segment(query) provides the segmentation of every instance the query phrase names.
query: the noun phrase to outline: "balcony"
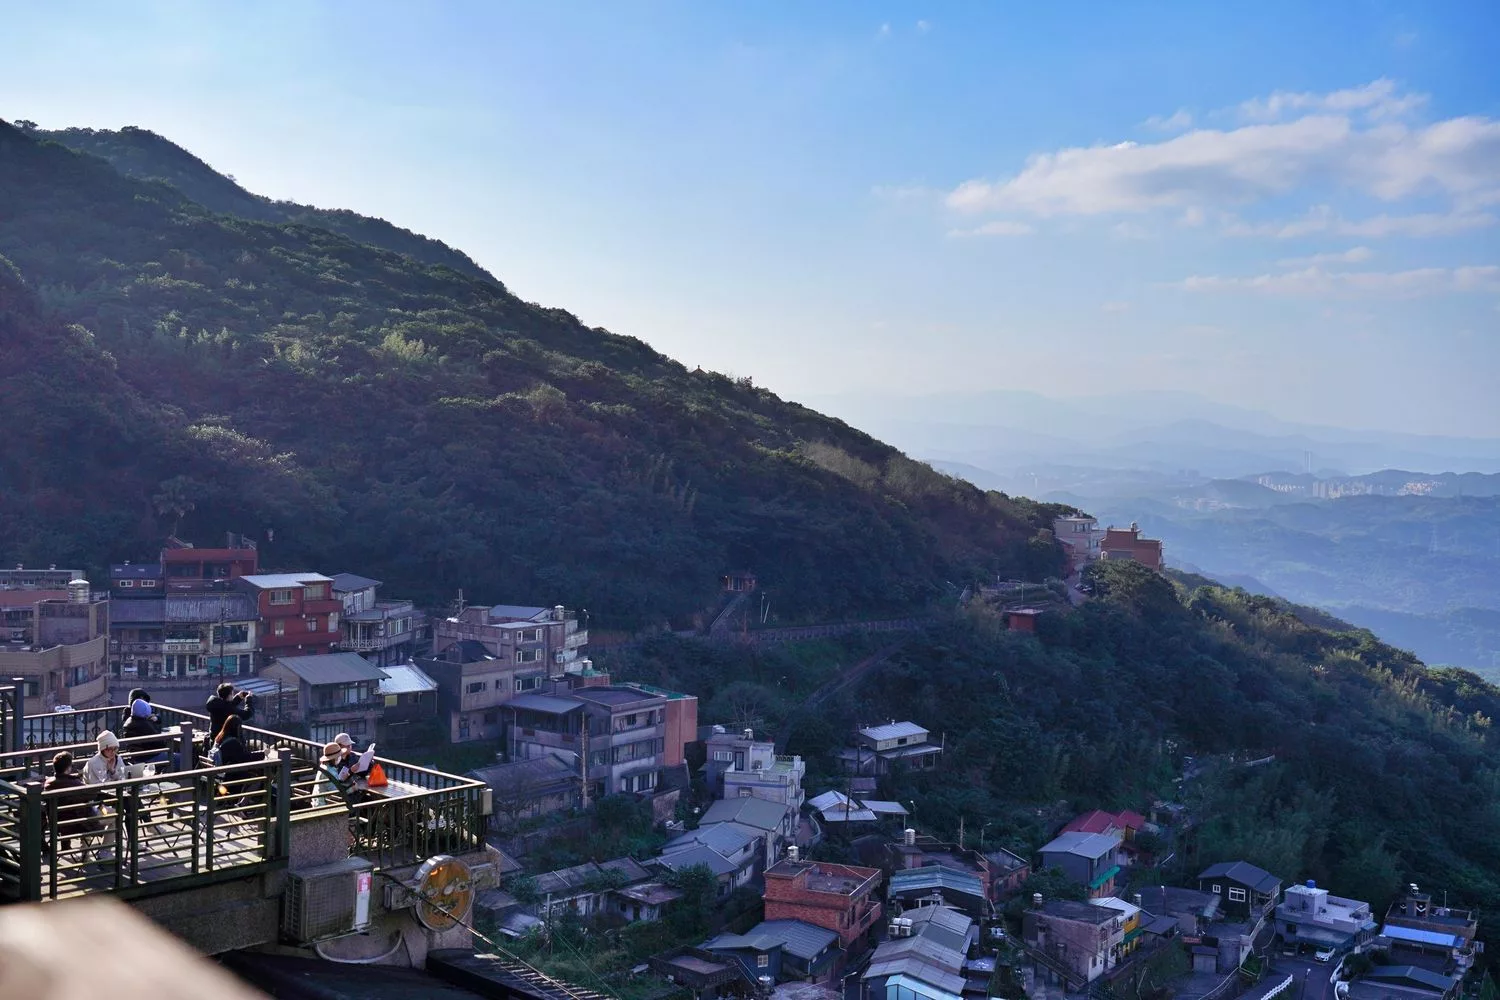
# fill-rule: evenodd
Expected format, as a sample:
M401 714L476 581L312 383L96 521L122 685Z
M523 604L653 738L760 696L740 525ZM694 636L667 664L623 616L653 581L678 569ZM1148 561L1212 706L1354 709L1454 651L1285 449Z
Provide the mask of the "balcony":
M190 639L180 638L163 640L160 647L164 653L191 653L200 652L203 648L203 640L199 637Z
M565 643L565 648L571 650L575 650L587 645L589 638L589 632L585 629L581 629L570 633L566 636Z
M365 652L383 650L410 640L412 634L408 632L392 636L357 638L346 637L338 640L338 645L342 650L357 652Z

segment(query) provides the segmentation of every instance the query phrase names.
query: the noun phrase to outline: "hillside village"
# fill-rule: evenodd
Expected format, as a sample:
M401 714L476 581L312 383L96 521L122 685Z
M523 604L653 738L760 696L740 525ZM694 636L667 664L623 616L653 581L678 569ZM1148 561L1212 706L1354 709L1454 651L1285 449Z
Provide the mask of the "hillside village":
M0 605L8 633L0 662L35 710L69 713L122 703L146 691L156 704L195 708L222 682L252 696L255 724L327 744L336 739L406 748L455 746L493 755L467 775L488 787L488 840L499 862L499 883L474 899L476 925L543 968L556 961L552 941L564 939L589 976L604 976L632 996L749 997L958 1000L970 997L1269 997L1321 988L1355 1000L1451 1000L1474 988L1478 917L1413 885L1384 912L1289 872L1269 872L1238 858L1207 858L1183 868L1200 817L1173 800L1141 801L1137 809L1081 811L1041 844L988 841L982 816L945 838L922 829L920 799L882 798L897 777L908 790L948 765L948 737L929 720L894 719L857 726L829 761L835 780L808 788L809 764L754 728L701 717L696 695L613 678L591 660L587 616L559 605L463 605L429 614L354 572L265 572L255 542L232 534L222 547L201 548L173 538L154 561L111 565L107 591L68 568L0 570ZM1053 526L1068 555L1068 579L1048 597L1061 607L1088 599L1087 568L1097 560L1125 559L1161 571L1161 543L1069 514ZM1032 633L1049 606L1026 586L986 588L1013 630ZM559 868L544 865L562 841L631 848ZM756 589L754 574L732 573L708 635ZM561 978L580 975L575 962L551 970Z

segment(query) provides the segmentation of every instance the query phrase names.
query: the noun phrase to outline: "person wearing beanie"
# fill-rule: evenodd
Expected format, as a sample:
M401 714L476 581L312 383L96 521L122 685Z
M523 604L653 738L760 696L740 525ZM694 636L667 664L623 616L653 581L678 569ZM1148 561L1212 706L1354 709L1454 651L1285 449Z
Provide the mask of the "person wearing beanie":
M131 717L133 704L138 701L143 701L150 705L151 697L145 689L137 687L131 690L120 717L118 728L123 728ZM156 720L160 726L160 718Z
M109 782L120 781L128 777L127 767L120 753L120 740L112 731L104 730L97 739L98 753L87 761L83 767L82 776L83 783L89 785L101 785Z
M129 707L130 716L120 731L121 738L140 741L131 743L128 749L132 763L166 763L170 753L169 738L163 737L159 718L154 714L151 704L143 699L135 699ZM154 739L139 739L144 737L157 737Z
M247 692L236 691L232 683L224 682L219 685L215 694L208 699L205 706L206 712L209 717L209 730L208 739L210 743L223 729L225 721L232 715L238 716L242 721L248 721L253 716L253 696Z

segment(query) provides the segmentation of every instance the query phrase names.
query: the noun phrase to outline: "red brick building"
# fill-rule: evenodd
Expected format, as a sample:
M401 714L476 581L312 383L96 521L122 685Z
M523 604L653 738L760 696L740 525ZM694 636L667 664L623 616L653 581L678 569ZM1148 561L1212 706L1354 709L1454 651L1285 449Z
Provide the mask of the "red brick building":
M1100 547L1104 559L1127 559L1141 564L1153 570L1160 572L1163 568L1162 544L1160 540L1141 537L1138 524L1132 523L1128 529L1108 528Z
M881 917L882 904L873 896L884 878L880 869L787 859L769 868L764 873L765 888L763 896L766 920L797 919L836 932L842 947L848 950L859 942Z
M318 573L304 572L242 576L234 581L238 588L255 596L259 616L258 641L258 661L264 666L279 657L328 654L340 639L340 614L343 603L331 592L332 578Z
M201 592L209 589L215 581L236 579L256 574L258 570L258 553L253 543L231 533L224 548L199 548L173 539L161 552L160 561L166 589L175 592Z

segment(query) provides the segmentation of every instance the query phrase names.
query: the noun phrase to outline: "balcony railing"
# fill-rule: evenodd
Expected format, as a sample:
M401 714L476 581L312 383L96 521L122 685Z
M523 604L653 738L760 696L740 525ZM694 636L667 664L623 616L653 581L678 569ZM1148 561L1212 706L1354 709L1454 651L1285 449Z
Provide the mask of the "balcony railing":
M0 754L0 901L52 900L106 890L129 898L167 890L189 878L199 885L285 866L290 850L291 752L247 764L189 769L132 778L99 786L45 790L41 775L54 750ZM90 755L94 747L84 743L71 748L79 760ZM123 740L122 753L128 753L135 740Z
M372 651L385 649L411 640L413 635L410 631L390 636L359 638L352 638L346 637L338 641L338 645L344 650L358 652Z
M489 788L483 783L377 756L391 783L384 794L350 806L318 767L323 744L247 725L242 735L248 750L288 750L289 790L286 798L290 821L341 812L349 816L352 839L351 854L365 857L383 869L412 864L438 853L464 853L482 849L490 804ZM31 766L39 770L56 750L68 744L80 745L80 753L92 756L98 731L118 726L124 707L115 707L28 717L20 723ZM174 741L174 753L203 770L213 771L201 755L210 720L200 714L157 704L156 710ZM0 829L0 869L5 865L5 835ZM0 810L6 809L6 797L0 794ZM132 740L121 740L127 753ZM0 781L11 780L0 768ZM7 821L0 812L0 828Z

